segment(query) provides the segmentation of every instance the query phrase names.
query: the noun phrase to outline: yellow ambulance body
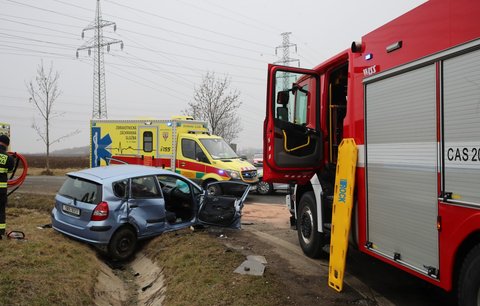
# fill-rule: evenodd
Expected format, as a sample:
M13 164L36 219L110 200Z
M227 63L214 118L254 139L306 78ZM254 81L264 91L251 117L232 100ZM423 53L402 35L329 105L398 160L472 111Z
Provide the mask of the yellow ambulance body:
M205 186L210 182L230 180L240 180L247 183L254 184L258 182L257 169L247 161L239 157L221 137L209 134L206 123L202 121L195 121L192 117L184 116L176 116L169 120L144 119L140 120L91 120L90 165L94 167L121 163L138 164L159 167L172 170L196 181Z

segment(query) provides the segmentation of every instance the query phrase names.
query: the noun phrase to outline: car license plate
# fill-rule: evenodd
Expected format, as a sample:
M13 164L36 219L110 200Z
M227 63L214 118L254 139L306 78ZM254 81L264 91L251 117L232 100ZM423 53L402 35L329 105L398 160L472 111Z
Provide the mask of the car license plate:
M80 216L80 209L78 209L78 208L66 205L62 205L62 210L67 213L70 214L77 216Z

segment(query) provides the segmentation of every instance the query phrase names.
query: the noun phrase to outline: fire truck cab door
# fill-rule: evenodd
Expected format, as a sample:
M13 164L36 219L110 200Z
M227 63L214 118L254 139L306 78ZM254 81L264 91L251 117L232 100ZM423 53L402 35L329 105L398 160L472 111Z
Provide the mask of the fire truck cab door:
M320 166L323 158L323 138L320 126L320 76L316 71L291 67L269 65L268 78L267 105L266 117L264 123L264 180L287 183L307 181Z

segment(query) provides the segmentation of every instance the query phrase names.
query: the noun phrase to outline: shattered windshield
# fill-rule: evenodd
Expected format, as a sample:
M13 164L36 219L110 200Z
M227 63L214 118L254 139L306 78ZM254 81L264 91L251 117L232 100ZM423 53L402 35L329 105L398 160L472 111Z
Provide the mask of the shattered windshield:
M238 157L234 150L221 138L214 138L212 139L200 139L201 142L213 159L229 159L238 158Z

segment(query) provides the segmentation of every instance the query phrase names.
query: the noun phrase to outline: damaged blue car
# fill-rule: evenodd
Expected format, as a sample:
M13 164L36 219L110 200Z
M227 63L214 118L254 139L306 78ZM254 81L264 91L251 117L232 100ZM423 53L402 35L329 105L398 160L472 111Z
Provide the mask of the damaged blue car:
M52 227L57 231L69 236L94 245L103 250L112 258L118 260L125 260L134 254L138 240L156 236L162 233L189 227L198 224L240 228L241 211L251 186L241 182L215 182L221 191L219 195L208 194L208 185L205 190L189 179L176 173L158 168L135 165L116 165L89 169L68 173L65 181L55 197L55 205L51 213Z

